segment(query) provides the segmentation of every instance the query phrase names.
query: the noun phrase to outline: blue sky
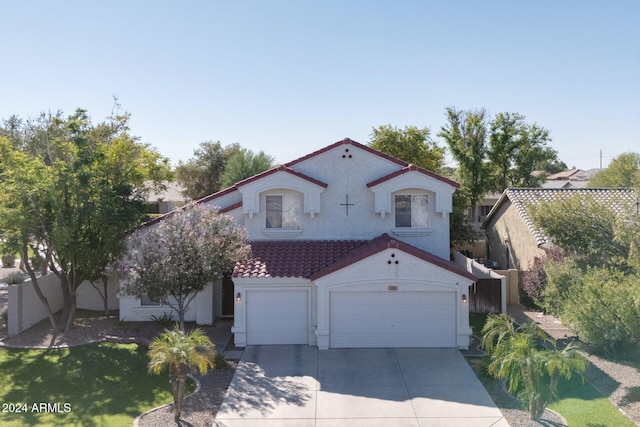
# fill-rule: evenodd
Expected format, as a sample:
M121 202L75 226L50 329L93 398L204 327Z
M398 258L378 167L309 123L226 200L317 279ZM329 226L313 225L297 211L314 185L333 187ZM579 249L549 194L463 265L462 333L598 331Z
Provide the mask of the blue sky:
M15 114L30 118L42 111L61 110L70 115L78 106L87 109L96 123L110 114L115 94L123 109L131 113L131 131L176 163L189 159L201 141L219 140L225 145L236 142L255 151L263 150L283 163L347 137L366 144L375 125L429 127L435 136L444 122L446 106L469 109L486 108L490 113L517 112L551 132L553 146L568 165L585 169L599 166L599 149L604 153L604 164L623 152L640 150L640 1L500 1L496 0L408 1L59 1L3 1L1 19L0 118Z

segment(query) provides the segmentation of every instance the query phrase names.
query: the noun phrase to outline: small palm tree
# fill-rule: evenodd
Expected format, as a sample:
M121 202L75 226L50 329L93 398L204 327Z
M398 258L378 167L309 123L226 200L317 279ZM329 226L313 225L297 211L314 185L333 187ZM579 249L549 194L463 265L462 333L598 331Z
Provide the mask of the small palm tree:
M165 367L169 369L169 377L174 400L174 419L177 423L180 419L186 379L188 373L197 369L203 376L210 369L214 368L215 352L215 346L200 328L187 333L181 331L177 325L172 331L167 330L152 340L149 349L150 361L148 365L149 371L155 374L161 373Z
M504 314L498 315L490 314L482 331L483 335L482 346L490 355L488 370L490 374L497 378L508 378L508 391L514 393L519 391L518 397L527 405L532 419L536 420L541 417L547 404L555 397L558 382L560 377L569 379L574 371L582 374L586 368L586 361L571 343L561 351L557 351L556 342L531 322L517 327L511 318Z

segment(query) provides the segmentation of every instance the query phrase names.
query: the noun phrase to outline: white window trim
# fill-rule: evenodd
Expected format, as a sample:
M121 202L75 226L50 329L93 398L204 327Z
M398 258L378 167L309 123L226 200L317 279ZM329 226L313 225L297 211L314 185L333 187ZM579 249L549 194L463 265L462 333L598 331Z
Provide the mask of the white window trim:
M298 225L294 227L268 228L266 226L262 229L262 233L267 236L282 239L293 238L302 234L303 230L299 225L303 218L302 213L300 212L297 219ZM299 198L299 209L304 205L304 195L294 191L278 192L272 191L264 195L265 210L265 223L266 221L266 214L267 210L266 205L266 198L269 196L280 196L283 198L289 196L294 196Z
M148 304L143 303L143 297L147 297L151 302L151 299L146 295L139 297L140 303L140 307L147 308L170 307L169 306L165 301L160 301L156 303L146 303Z
M391 230L393 234L400 236L427 236L433 232L433 228L423 227L396 227Z
M429 217L429 200L430 198L428 193L421 191L411 190L403 191L401 190L396 192L391 195L393 203L393 209L392 216L395 224L396 219L395 200L397 196L426 196L427 212L426 211L427 218L427 226L430 222ZM430 234L434 230L428 227L394 227L392 230L393 233L397 235L411 236L414 235L426 235Z
M269 237L287 238L296 237L303 233L303 229L299 228L262 228L262 233Z

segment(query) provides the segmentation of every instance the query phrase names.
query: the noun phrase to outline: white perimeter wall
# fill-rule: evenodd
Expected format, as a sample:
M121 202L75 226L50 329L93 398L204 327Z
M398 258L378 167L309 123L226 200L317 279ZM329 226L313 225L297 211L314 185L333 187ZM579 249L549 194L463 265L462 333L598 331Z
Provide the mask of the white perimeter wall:
M21 284L8 286L8 332L9 336L17 335L44 319L48 317L46 308L37 295L31 280ZM38 279L38 283L42 292L47 299L51 310L55 313L63 308L63 297L58 277L53 273ZM77 288L77 309L100 311L104 309L103 301L99 293L86 280ZM110 310L118 310L118 303L117 295L118 289L118 280L111 279L108 284L108 301ZM100 282L100 290L102 286Z

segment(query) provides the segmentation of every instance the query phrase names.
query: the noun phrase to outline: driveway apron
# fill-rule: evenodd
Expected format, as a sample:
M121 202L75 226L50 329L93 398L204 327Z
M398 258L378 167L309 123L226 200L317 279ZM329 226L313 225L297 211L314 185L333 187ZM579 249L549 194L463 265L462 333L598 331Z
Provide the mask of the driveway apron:
M313 347L302 345L280 346L248 346L245 351L216 418L217 426L238 427L261 426L357 427L400 426L423 427L427 426L504 427L509 425L458 350L451 349L333 349L320 351Z

